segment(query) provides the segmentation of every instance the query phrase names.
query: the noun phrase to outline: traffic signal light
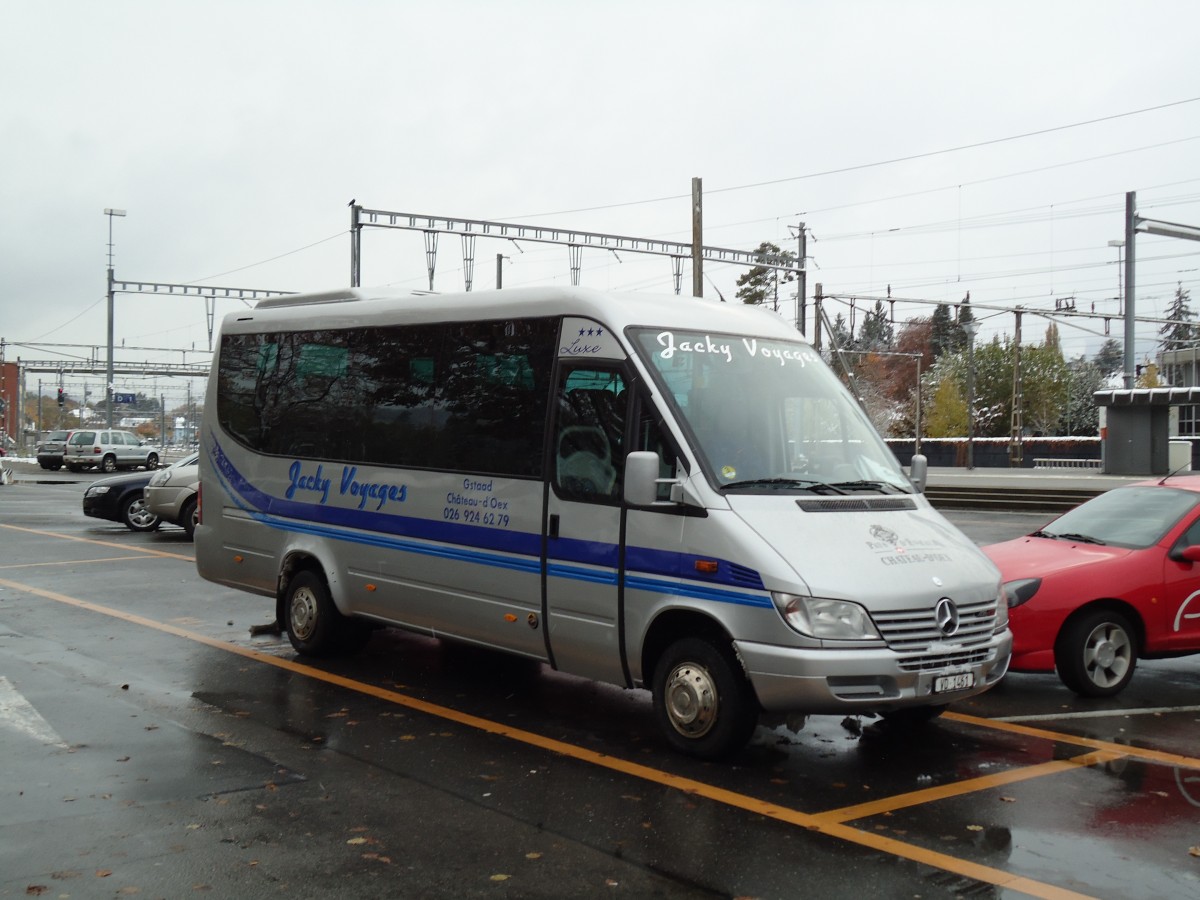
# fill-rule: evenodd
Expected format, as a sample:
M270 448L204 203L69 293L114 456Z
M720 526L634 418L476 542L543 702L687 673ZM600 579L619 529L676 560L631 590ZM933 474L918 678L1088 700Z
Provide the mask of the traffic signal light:
M57 403L59 407L64 406L64 398L65 396L62 388L60 387L57 392Z

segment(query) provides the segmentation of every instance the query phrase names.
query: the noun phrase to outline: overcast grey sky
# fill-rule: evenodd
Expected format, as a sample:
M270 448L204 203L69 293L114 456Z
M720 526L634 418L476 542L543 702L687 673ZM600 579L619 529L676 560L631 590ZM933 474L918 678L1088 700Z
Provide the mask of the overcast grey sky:
M0 62L0 329L10 358L43 359L89 351L47 344L98 345L104 353L108 206L129 211L113 225L115 272L120 279L296 290L349 284L349 200L374 209L521 222L690 242L690 181L703 178L705 244L750 249L766 239L793 249L795 224L811 228L809 290L921 298L1048 310L1071 296L1080 309L1117 312L1117 251L1107 241L1123 237L1124 192L1136 191L1142 216L1200 225L1200 71L1195 62L1200 6L1193 2L939 2L553 2L209 0L202 2L0 2L7 40ZM208 347L203 300L117 296L117 345L160 348ZM1179 281L1196 295L1199 243L1139 236L1139 312L1161 316ZM474 287L493 286L496 253L505 254L504 286L571 282L566 248L478 241ZM428 287L421 234L368 228L363 235L363 283ZM603 289L671 291L668 260L584 251L582 284ZM442 236L435 285L442 292L463 288L459 240ZM1093 353L1103 337L1103 322L1059 325L1066 353ZM706 292L733 298L739 269L708 264ZM984 337L1012 329L1008 313L986 318ZM1138 357L1154 353L1156 328L1139 329ZM179 353L118 352L118 358L179 360ZM1046 322L1029 316L1025 339L1041 340ZM928 314L932 309L899 303L897 318ZM220 300L217 318L241 304Z

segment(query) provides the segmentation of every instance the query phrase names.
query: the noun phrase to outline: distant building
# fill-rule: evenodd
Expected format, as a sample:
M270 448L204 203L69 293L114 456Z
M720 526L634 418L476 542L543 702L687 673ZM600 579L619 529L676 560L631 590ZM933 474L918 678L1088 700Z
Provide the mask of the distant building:
M1160 351L1158 358L1159 376L1165 387L1200 387L1200 348L1194 346L1188 349L1165 351ZM1171 411L1170 435L1174 436L1187 437L1200 437L1200 406L1194 405L1172 406Z

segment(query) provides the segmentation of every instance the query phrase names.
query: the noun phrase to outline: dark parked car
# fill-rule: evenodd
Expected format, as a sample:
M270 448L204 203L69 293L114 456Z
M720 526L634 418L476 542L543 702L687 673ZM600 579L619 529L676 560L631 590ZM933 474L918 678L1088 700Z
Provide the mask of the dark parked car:
M144 532L156 530L160 524L159 518L147 509L144 496L144 488L155 473L151 471L140 471L104 478L92 483L85 493L82 503L83 513L88 516L122 523L132 531Z
M36 455L37 461L42 468L55 471L61 468L64 462L65 445L71 433L69 430L56 430L48 432L38 445Z

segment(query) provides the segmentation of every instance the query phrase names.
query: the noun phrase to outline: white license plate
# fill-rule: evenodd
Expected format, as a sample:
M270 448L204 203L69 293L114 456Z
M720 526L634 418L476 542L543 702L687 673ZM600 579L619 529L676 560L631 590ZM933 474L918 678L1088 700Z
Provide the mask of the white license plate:
M960 674L941 676L936 678L933 689L935 693L941 693L966 689L973 687L975 683L974 673L969 672Z

